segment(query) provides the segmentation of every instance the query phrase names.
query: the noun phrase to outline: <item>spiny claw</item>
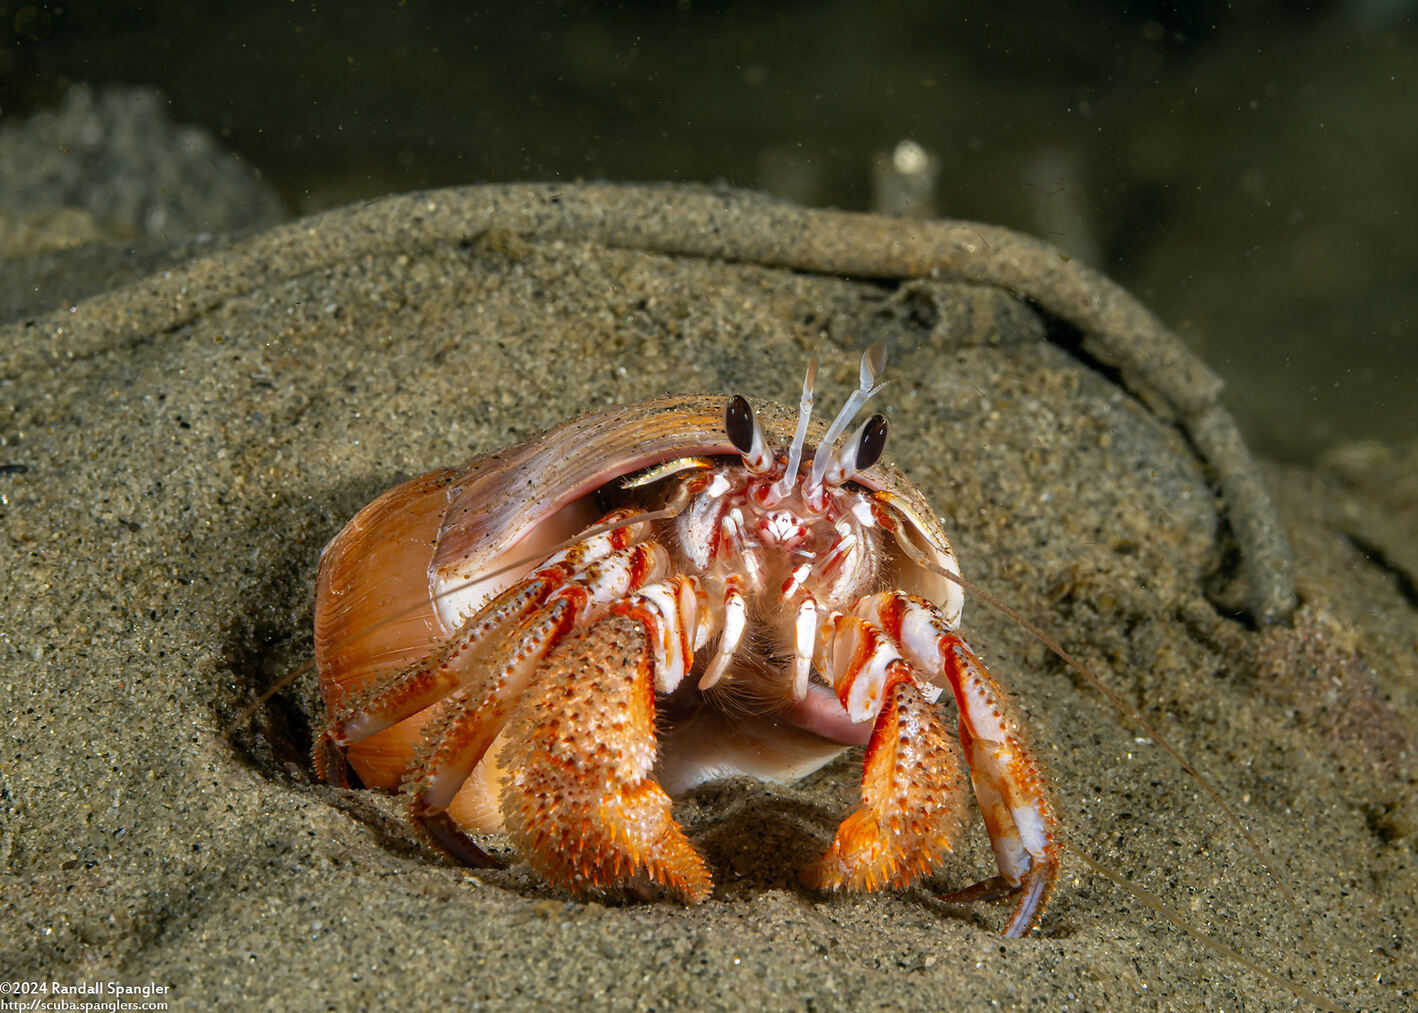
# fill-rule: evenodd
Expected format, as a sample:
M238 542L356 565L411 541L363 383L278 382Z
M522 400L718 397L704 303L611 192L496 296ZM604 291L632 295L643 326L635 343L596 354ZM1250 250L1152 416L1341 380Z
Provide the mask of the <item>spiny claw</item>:
M940 609L929 601L894 590L867 596L854 609L868 623L886 632L916 672L927 674L934 683L950 685L959 711L958 736L999 870L998 876L946 897L954 901L990 899L1016 893L1019 901L1003 933L1011 938L1027 934L1038 921L1058 874L1060 846L1054 835L1055 822L1036 759L1022 739L1010 702L991 674L955 632Z
M842 822L826 855L802 874L805 882L814 888L871 890L886 887L902 888L930 871L950 850L961 823L962 790L953 746L934 707L927 703L908 676L889 685L868 746L862 781L862 806Z
M632 615L614 614L568 637L547 659L540 678L515 721L503 761L508 772L501 801L509 837L540 875L577 893L635 889L648 880L687 904L706 900L713 886L709 870L671 815L670 797L650 774L656 752L654 737L655 644L661 633L646 629L648 608L631 607Z

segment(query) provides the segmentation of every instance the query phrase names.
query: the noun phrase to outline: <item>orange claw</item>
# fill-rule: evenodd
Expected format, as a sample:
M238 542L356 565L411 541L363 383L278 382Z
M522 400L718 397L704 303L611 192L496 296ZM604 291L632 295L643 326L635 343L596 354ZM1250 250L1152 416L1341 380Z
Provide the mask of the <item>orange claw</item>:
M935 686L950 685L959 710L959 739L999 869L999 875L945 897L951 902L965 902L1016 895L1016 906L1002 934L1010 938L1025 935L1037 924L1057 878L1061 851L1055 835L1055 822L1036 761L1023 740L1009 700L989 672L952 628L941 610L928 600L896 591L884 591L860 599L855 609L863 629L878 630L903 653L906 673L924 673ZM853 664L865 671L866 662L853 660Z
M842 822L827 853L802 875L806 884L819 889L855 889L902 888L931 871L949 852L960 828L963 793L955 749L934 706L926 701L910 678L908 665L898 661L899 677L887 688L885 703L877 716L866 755L861 786L863 805Z
M650 774L656 755L654 732L654 623L637 616L614 613L568 637L549 655L514 725L502 763L509 772L502 801L508 835L520 853L546 880L580 893L636 887L645 876L685 903L698 903L708 898L713 884L707 866L671 815L670 798Z

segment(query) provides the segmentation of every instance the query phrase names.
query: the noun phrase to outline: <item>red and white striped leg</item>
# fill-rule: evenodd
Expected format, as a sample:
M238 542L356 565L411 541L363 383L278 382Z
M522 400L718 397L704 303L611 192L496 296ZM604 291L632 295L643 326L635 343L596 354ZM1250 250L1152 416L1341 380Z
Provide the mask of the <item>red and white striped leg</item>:
M938 608L927 600L900 592L883 592L863 598L853 611L886 632L916 669L937 683L948 681L959 710L959 736L999 869L999 875L946 897L953 902L988 899L1014 894L1018 899L1003 934L1012 938L1026 934L1037 924L1058 875L1061 849L1055 835L1056 825L1035 758L1024 743L1006 695L967 645L949 626Z
M961 826L962 788L957 754L938 712L917 687L911 667L882 631L858 617L836 615L822 641L818 669L829 674L842 705L854 722L876 718L865 759L861 787L862 805L842 822L827 853L803 874L805 882L816 888L870 890L885 887L902 888L931 871L949 852Z
M602 560L644 540L650 526L641 521L581 540L548 559L538 568L468 617L446 641L417 662L380 678L341 701L318 736L313 752L317 773L322 779L348 787L343 751L443 699L477 678L478 669L495 662L494 654L508 638L508 632L519 627L569 581L588 584L600 579L592 569ZM621 509L604 516L596 525L631 519L642 511Z
M320 732L313 753L318 776L341 787L348 787L343 751L451 695L472 678L478 664L484 663L491 644L502 642L508 630L516 628L545 605L546 599L567 581L571 569L564 565L542 569L506 591L469 619L445 643L420 660L375 681L360 692L345 699Z
M614 602L664 575L670 565L667 552L658 543L644 543L616 551L583 567L575 577L549 596L543 608L526 617L507 637L502 649L484 665L476 667L468 683L448 698L444 710L424 728L425 741L418 746L400 789L408 796L411 817L424 827L439 845L467 864L482 865L482 851L444 812L507 721L510 714L536 676L543 661L574 628L597 621Z
M747 627L747 603L739 577L730 576L725 582L722 612L723 619L719 647L698 683L698 689L704 691L716 685L731 663Z
M709 870L671 815L671 799L651 774L656 755L654 728L656 691L669 692L680 682L710 630L697 619L704 606L696 580L681 575L614 604L606 617L564 639L543 663L538 679L515 716L501 765L509 772L501 799L507 831L515 847L545 879L579 893L638 887L648 879L687 904L705 900L713 887Z

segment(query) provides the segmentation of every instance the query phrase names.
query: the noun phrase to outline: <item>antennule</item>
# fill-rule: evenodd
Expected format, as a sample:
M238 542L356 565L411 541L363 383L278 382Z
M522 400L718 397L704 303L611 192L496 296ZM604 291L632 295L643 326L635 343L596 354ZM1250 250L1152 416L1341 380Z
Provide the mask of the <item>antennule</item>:
M809 491L819 488L830 464L835 456L830 450L831 446L852 421L863 405L885 385L878 380L885 367L886 351L884 344L876 343L869 347L862 355L859 371L859 386L850 396L830 426L820 444L814 460L812 472L807 487Z
M813 355L808 364L799 407L799 414L793 441L790 447L786 471L771 489L779 501L789 495L797 482L797 475L801 462L813 405L813 390L819 360L817 355Z

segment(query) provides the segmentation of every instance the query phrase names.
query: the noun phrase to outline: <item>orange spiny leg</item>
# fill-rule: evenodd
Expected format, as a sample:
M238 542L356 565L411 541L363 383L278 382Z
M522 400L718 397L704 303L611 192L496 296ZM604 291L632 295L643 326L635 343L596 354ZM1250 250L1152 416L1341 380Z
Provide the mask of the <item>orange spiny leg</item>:
M692 662L692 650L708 635L696 622L698 588L690 578L679 577L614 605L611 614L565 639L544 663L537 683L514 718L502 764L509 772L501 799L508 833L517 849L546 880L579 893L636 887L647 879L687 904L707 899L712 886L709 870L671 815L670 798L651 775L656 753L654 726L656 688L671 690Z
M468 864L481 865L485 856L444 811L482 758L551 651L575 626L596 621L612 603L663 574L669 565L667 552L658 543L643 543L613 553L583 569L548 599L545 607L527 617L508 637L494 664L480 666L468 683L450 697L444 710L425 727L424 736L400 788L409 797L411 814L441 846Z
M485 663L492 647L501 642L506 631L520 625L570 579L584 579L585 568L642 540L650 528L638 522L581 540L548 559L542 566L485 604L478 612L466 619L448 640L415 663L386 674L340 702L317 738L313 753L318 777L348 787L342 751L443 699L474 678L478 663ZM618 509L597 522L597 526L632 518L638 511Z
M935 680L948 680L960 713L959 736L999 869L1000 875L947 896L952 901L980 900L1016 894L1016 906L1003 932L1010 938L1025 935L1037 924L1058 875L1061 849L1055 834L1056 822L1044 791L1038 764L1024 742L1007 696L962 639L951 630L939 610L929 601L899 592L882 592L863 599L854 610L886 630L915 668Z
M320 732L313 752L318 774L324 780L339 779L343 768L342 750L360 742L452 694L470 678L473 670L496 635L520 623L542 606L548 596L563 584L571 568L565 564L543 569L505 592L468 620L446 642L415 663L376 680L363 690L345 700Z
M902 888L929 872L950 850L961 824L962 789L957 753L938 713L916 685L911 668L881 631L859 618L839 615L832 620L832 630L823 649L831 655L823 669L830 671L834 687L850 718L860 721L875 717L861 781L862 806L842 822L827 853L803 874L806 883L817 888L870 890L882 887Z

